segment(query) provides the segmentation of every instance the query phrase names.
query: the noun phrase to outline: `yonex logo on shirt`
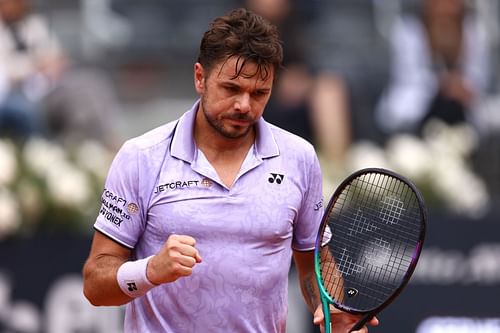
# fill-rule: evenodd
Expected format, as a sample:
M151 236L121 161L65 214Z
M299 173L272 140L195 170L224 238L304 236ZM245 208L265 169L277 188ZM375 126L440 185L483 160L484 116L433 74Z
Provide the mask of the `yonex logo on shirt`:
M271 173L271 177L268 178L269 183L273 183L276 182L277 184L281 184L284 178L284 176L283 174Z

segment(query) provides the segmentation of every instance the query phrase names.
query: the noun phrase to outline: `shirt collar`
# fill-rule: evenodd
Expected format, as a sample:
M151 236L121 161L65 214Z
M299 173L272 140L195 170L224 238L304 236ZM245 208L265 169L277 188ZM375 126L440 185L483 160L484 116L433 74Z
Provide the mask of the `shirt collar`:
M193 132L196 115L200 101L198 99L191 108L179 118L174 131L171 146L171 155L187 162L190 163L195 159L196 145L194 139L194 132ZM263 159L273 157L279 155L279 149L270 127L271 125L262 118L258 120L256 127L256 132L255 153L257 157Z

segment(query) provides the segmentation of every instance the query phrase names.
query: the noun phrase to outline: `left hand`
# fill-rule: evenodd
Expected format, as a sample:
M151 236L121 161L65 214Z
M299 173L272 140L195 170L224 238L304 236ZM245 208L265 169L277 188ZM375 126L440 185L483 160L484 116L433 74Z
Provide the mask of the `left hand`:
M335 309L331 314L331 318L332 328L331 333L348 333L353 326L357 323L361 316L352 314ZM321 305L319 305L314 313L313 323L320 326L321 333L325 333L324 320L324 316ZM375 317L368 322L368 325L373 326L377 326L379 323L378 319ZM366 325L360 330L354 332L356 333L366 333L369 331Z

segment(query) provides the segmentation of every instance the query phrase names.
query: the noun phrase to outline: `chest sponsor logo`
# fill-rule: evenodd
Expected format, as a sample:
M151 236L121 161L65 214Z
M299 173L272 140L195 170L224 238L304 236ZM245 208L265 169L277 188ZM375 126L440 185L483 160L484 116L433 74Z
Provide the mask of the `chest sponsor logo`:
M268 182L271 183L281 184L284 178L284 176L283 174L275 173L270 173L270 177L268 178Z
M211 187L213 184L212 180L211 180L208 178L203 178L201 182L202 186L203 186L207 188Z
M197 187L201 181L197 180L190 180L188 181L176 181L159 185L156 187L154 192L155 194L168 191L182 189L193 187Z
M133 203L129 203L127 206L127 211L132 214L134 214L138 212L139 208L137 204Z

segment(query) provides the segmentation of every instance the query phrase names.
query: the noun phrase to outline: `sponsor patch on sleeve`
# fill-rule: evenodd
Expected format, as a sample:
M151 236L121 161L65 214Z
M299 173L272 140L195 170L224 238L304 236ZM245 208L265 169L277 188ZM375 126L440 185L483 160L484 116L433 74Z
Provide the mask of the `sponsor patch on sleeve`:
M136 203L130 202L129 203L127 199L120 196L105 188L102 193L101 200L101 207L99 213L99 215L103 216L105 220L114 224L115 226L120 227L122 223L126 220L130 220L131 216L130 214L135 214L139 211L139 207Z

